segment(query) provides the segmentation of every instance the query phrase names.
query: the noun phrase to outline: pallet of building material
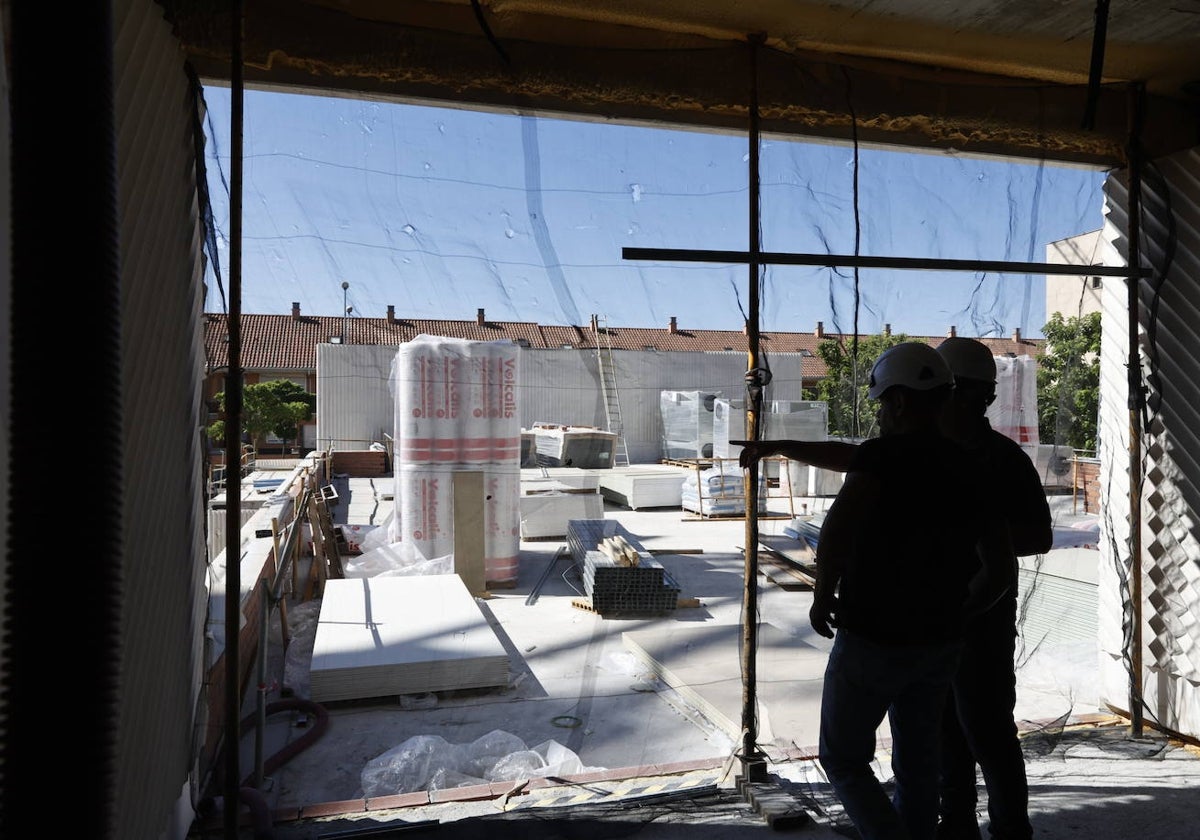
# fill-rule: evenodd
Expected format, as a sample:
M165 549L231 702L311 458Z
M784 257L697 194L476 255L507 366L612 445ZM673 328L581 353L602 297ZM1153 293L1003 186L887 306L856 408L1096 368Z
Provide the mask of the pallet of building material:
M543 493L520 496L518 503L521 539L563 538L567 533L567 523L572 519L603 517L603 499L595 490L588 492Z
M598 612L665 612L676 608L681 588L658 562L648 557L636 566L620 565L601 551L591 551L586 554L583 570L585 589Z
M638 543L637 539L614 520L570 520L568 524L568 547L577 565L581 570L586 593L594 610L601 613L659 613L673 610L678 606L680 587L665 569Z
M643 465L636 467L616 467L610 470L599 471L600 492L608 500L631 509L666 507L681 507L683 481L689 474L688 470L667 465Z
M599 614L601 612L595 608L590 597L583 596L572 599L571 604L575 608ZM680 597L677 602L677 608L682 609L699 608L702 604L699 598L689 597Z
M534 429L537 465L545 467L573 467L587 469L605 469L613 467L617 437L614 432L588 426L566 426L535 422Z

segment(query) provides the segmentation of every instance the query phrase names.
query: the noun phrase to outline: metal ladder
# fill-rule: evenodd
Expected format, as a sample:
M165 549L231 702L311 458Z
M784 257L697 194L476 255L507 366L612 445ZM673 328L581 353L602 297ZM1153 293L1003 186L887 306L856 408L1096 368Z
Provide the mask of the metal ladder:
M615 366L612 355L612 348L606 320L594 314L590 320L595 340L600 380L604 401L607 430L616 434L613 466L629 466L629 458L623 428L618 392L616 387Z

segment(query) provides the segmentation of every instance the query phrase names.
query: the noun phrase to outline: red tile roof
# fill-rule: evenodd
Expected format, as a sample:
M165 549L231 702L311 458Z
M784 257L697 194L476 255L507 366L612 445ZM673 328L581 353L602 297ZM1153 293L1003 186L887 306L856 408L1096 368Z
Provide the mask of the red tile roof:
M571 348L594 349L597 341L590 327L542 325L532 322L439 320L324 316L243 314L241 319L242 367L250 371L316 371L316 346L341 336L344 325L346 344L396 346L423 334L479 341L508 340L535 348ZM609 325L601 328L613 350L655 350L661 352L748 352L747 336L742 331L669 328L640 328ZM813 332L765 332L760 334L760 353L810 353L812 359L804 362L804 376L818 378L824 374L824 366L816 352L822 337ZM204 344L210 370L228 366L227 316L209 313L204 318ZM1043 340L1013 337L980 339L997 355L1041 355ZM908 336L937 345L945 336ZM823 338L850 338L836 333L823 333Z

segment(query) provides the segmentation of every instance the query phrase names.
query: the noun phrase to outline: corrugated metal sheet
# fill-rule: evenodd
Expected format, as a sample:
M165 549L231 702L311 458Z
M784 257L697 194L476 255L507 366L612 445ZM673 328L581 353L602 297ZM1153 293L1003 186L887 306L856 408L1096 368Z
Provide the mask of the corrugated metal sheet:
M124 524L123 647L120 652L121 698L115 735L119 757L112 810L116 823L111 835L126 838L178 837L177 804L193 770L193 717L203 664L202 650L206 597L204 528L199 424L203 358L200 325L202 293L189 86L179 45L162 16L162 8L150 0L125 0L114 5L115 108L118 148L122 306L122 375Z
M1200 183L1200 151L1195 149L1153 162L1143 179L1140 245L1144 262L1155 269L1155 278L1143 284L1139 316L1141 357L1149 411L1141 440L1141 541L1143 644L1141 681L1146 720L1193 737L1200 737L1200 569L1200 547L1195 534L1195 511L1200 500ZM1128 478L1130 426L1126 400L1125 366L1128 331L1124 300L1106 294L1103 328L1101 401L1103 462L1111 467L1106 497L1111 540L1102 541L1101 619L1102 681L1108 703L1127 709L1123 616L1133 613L1128 600L1129 482ZM1128 179L1114 176L1105 187L1110 210L1106 231L1121 255L1127 254Z
M1027 655L1040 646L1095 639L1097 634L1098 614L1097 585L1091 582L1043 574L1023 568L1019 573L1018 590L1022 613L1019 623L1021 642Z
M330 448L341 450L366 450L372 442L384 443L384 435L394 435L394 400L390 385L392 365L397 355L397 347L377 346L335 345L325 343L317 346L316 427L316 449L323 451Z

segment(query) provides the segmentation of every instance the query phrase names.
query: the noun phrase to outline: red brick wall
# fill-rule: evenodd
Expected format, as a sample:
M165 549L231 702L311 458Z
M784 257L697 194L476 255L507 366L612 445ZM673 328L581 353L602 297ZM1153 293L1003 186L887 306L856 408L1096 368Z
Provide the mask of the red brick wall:
M332 464L331 469L333 474L343 474L355 477L373 477L385 475L391 471L386 452L363 450L339 451L335 450L332 454Z
M1078 504L1084 513L1098 514L1100 510L1100 474L1099 463L1088 461L1074 461L1074 485L1073 490Z

